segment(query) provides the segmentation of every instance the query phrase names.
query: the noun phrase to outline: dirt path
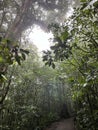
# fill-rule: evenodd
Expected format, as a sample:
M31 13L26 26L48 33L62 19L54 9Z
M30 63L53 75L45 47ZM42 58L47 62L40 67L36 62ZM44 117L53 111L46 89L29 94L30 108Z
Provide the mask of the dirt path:
M49 128L45 129L46 130L75 130L74 125L73 119L71 117L70 119L62 120L58 122L53 123Z

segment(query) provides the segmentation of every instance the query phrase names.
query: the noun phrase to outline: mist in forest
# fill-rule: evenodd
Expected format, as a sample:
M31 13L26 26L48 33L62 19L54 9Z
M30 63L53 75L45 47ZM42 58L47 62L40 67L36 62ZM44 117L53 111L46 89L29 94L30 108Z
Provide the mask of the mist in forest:
M98 128L98 69L98 4L98 0L1 0L0 3L0 130L66 130L64 129L71 130L75 129L80 130L97 130Z

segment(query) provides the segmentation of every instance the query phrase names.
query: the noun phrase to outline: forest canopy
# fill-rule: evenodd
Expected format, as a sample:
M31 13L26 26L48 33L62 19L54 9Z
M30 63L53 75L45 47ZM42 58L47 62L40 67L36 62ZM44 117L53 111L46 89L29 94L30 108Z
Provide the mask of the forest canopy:
M77 0L73 1L61 0L1 0L0 3L0 129L5 130L43 130L49 125L53 122L72 117L72 119L75 125L76 129L83 130L98 130L98 1L90 0L80 0L80 2ZM40 26L44 31L48 31L48 27L53 34L51 49L43 52L43 60L38 54L36 46L34 44L30 44L28 40L26 40L26 33L24 36L24 32L28 29L32 29L35 24ZM75 7L71 16L69 17L66 16L70 7Z
M12 38L16 39L21 37L22 32L29 28L35 24L40 26L43 29L47 31L48 24L50 24L52 22L62 22L62 20L64 20L66 14L69 8L72 4L73 2L70 0L69 1L65 0L66 1L62 0L3 0L1 1L0 2L0 22L1 20L0 27L0 32L3 36Z

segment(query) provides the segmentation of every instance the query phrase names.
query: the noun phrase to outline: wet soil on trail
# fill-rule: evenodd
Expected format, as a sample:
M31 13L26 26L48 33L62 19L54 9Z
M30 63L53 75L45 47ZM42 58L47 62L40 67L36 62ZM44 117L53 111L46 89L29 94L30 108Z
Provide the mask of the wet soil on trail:
M52 125L44 130L75 130L74 125L74 123L73 118L68 118L70 119L63 119L57 122L55 122L52 124L50 124Z

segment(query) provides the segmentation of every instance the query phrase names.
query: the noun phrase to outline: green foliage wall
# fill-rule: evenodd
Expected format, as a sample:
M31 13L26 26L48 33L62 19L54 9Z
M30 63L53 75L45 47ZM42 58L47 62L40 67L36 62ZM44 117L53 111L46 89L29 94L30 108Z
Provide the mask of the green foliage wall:
M89 0L82 0L79 8L75 9L72 16L61 26L57 25L54 25L51 27L54 34L54 38L53 40L54 44L51 48L51 51L45 52L43 56L43 60L50 66L55 66L55 62L59 60L59 61L63 61L61 65L61 66L65 72L66 73L67 73L68 78L67 78L71 86L72 98L74 102L74 105L76 113L76 123L79 130L88 130L86 129L93 130L97 130L98 128L98 77L98 11L97 9L98 5L98 1L94 2L93 2Z
M8 79L7 79L6 75L7 73L8 67L12 65L12 67L15 63L19 63L17 64L21 65L21 63L24 59L25 61L26 55L26 54L30 53L26 50L20 48L17 42L16 44L15 42L5 38L0 37L0 111L2 108L2 106L7 94L9 90L9 88L11 81L11 79L13 71L10 75Z
M60 119L60 112L62 108L63 103L70 104L69 98L67 98L68 90L68 84L65 85L64 82L66 83L67 82L62 79L62 81L59 76L60 72L61 71L55 70L51 68L44 66L42 62L38 56L36 52L34 53L29 55L25 61L19 66L15 65L14 68L12 79L9 92L4 103L4 107L1 113L2 118L0 126L3 130L9 130L7 129L15 130L19 130L23 129L27 130L28 129L30 130L39 128L42 129L44 128L52 122L56 120ZM7 75L8 77L11 71L12 71L12 67L10 67Z

